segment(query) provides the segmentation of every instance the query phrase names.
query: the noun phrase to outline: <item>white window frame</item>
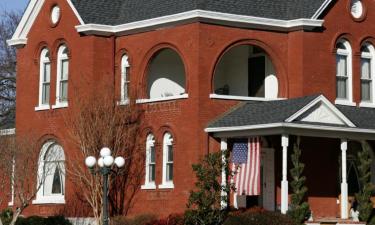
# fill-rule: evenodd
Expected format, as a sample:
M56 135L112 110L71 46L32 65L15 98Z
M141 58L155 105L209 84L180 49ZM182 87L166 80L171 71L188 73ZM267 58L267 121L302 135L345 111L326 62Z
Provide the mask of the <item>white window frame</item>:
M43 103L43 85L46 84L48 83L46 82L44 82L45 70L45 65L48 64L50 65L49 84L50 85L49 90L50 96L51 94L51 61L49 57L48 58L49 52L50 51L46 48L45 48L41 51L40 60L40 70L39 75L40 73L39 80L39 99L38 106L34 108L37 111L50 109L50 98L48 103Z
M361 66L362 64L362 59L370 59L370 76L371 84L370 89L371 87L370 99L371 97L370 101L362 101L362 97L361 99L360 106L363 107L375 107L375 82L374 78L375 76L375 49L373 45L369 43L365 43L364 46L368 48L371 51L369 52L361 52ZM362 65L361 67L361 78L360 76L361 82L361 89L362 87L362 79L363 81L362 74Z
M64 81L68 82L69 78L69 62L70 64L68 53L68 49L65 45L61 45L63 46L60 46L58 51L57 68L56 90L56 100L55 105L52 106L53 109L60 108L68 107L68 99L65 100L65 101L61 99L61 82L65 82ZM67 61L68 63L68 79L64 80L62 78L63 74L62 73L62 67L63 61ZM68 93L69 93L67 89L67 99L68 97Z
M167 180L167 164L171 163L168 160L169 156L168 147L171 146L172 146L172 151L174 151L173 146L173 136L169 133L165 133L163 140L163 167L162 180L162 184L160 185L159 186L160 189L170 189L174 188L173 178L172 180ZM173 167L174 165L174 158L172 162Z
M39 188L37 193L36 194L36 199L32 201L32 204L65 204L65 177L66 173L64 164L65 160L65 155L63 155L61 160L58 162L62 162L61 173L63 174L62 179L63 185L63 189L62 194L58 194L44 195L44 189L45 183L44 185L45 180L44 175L45 169L45 159L44 161L45 156L50 148L55 146L56 145L62 149L63 152L63 148L57 144L53 141L49 141L43 145L39 158L38 164L37 179L37 188Z
M346 67L347 73L347 96L345 99L336 97L335 104L345 105L349 105L352 106L356 104L354 103L353 102L353 95L352 72L353 74L352 67L352 49L350 44L347 40L343 39L337 42L338 45L338 43L342 43L345 47L347 49L342 49L338 48L336 54L336 58L337 60L337 56L345 56L347 60L346 61L347 63ZM338 78L337 69L337 62L336 64L336 78L335 82L336 88L336 96L337 94L337 76Z
M124 54L122 57L121 62L121 96L119 104L121 105L125 105L129 103L129 83L130 85L129 73L130 67L128 55ZM125 90L125 86L127 87Z
M149 170L151 159L151 148L154 147L155 153L155 177L156 179L156 156L155 143L155 139L153 134L148 134L146 141L146 149L145 168L145 181L144 185L141 186L141 189L145 190L156 189L156 187L155 180L154 181L150 181L150 176Z

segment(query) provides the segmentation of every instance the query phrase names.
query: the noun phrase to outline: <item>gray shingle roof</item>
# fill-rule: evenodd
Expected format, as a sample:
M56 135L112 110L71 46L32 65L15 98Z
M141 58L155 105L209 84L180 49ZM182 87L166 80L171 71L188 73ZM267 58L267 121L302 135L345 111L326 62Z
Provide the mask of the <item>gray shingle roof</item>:
M231 127L241 126L258 125L277 123L282 123L301 109L319 96L320 95L313 95L300 98L263 102L253 102L241 103L217 119L208 124L208 128ZM348 106L336 105L336 108L344 114L357 128L370 129L375 129L375 108L368 108ZM307 124L306 122L296 121L295 123L302 123ZM341 125L329 124L331 126L339 126ZM318 124L321 125L329 125L327 124ZM312 123L316 125L318 123Z
M226 13L267 18L285 20L289 20L303 18L311 18L322 5L325 0L109 0L72 0L73 3L83 20L87 24L93 23L107 25L118 25L148 19L184 12L197 9Z

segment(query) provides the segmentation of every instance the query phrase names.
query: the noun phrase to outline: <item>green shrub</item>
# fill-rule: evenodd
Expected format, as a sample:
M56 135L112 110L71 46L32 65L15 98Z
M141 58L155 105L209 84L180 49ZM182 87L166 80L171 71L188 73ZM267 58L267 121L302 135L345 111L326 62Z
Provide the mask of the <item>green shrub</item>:
M185 221L184 220L184 216L179 214L173 214L165 218L151 221L145 225L184 225Z
M13 214L12 210L8 208L9 209L4 209L0 214L1 222L2 220L3 225L9 225L12 219L13 215Z
M156 220L156 216L148 214L142 214L144 215L140 215L133 217L118 216L111 219L111 225L144 225L152 221Z
M243 213L239 212L231 213L228 217L224 223L224 225L298 225L289 217L276 212L259 211L257 212L245 212Z
M23 217L19 217L16 223L16 225L72 225L71 222L64 217L62 216L53 216L45 218L43 217L36 216L33 216L25 218Z

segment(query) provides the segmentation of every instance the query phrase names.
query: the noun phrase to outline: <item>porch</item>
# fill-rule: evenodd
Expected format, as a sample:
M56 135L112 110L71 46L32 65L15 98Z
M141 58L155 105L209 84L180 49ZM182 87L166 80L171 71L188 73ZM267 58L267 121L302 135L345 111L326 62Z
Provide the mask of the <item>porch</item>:
M336 106L331 103L322 95L318 95L294 99L265 102L254 102L243 104L210 124L206 130L212 136L221 140L221 150L231 149L233 143L239 138L262 137L262 185L262 194L258 201L265 208L269 210L279 210L284 214L288 212L290 197L288 173L291 166L288 159L294 144L299 139L302 152L302 161L305 165L304 175L308 178L306 184L308 188L307 199L313 214L313 222L320 224L339 224L344 221L350 220L350 213L352 197L359 187L354 160L356 153L362 149L363 145L367 145L374 150L375 130L375 109L351 107L347 106ZM227 175L223 172L221 181L226 182ZM233 198L229 204L238 204L237 199Z

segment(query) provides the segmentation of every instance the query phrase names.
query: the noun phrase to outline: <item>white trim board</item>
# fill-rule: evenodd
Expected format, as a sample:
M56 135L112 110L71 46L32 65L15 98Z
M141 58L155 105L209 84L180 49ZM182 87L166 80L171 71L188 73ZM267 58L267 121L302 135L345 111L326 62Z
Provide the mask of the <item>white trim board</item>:
M11 46L22 46L27 44L27 37L29 32L35 21L41 10L43 5L44 5L45 0L30 0L30 1L12 37L10 40L7 40L8 45ZM72 3L71 0L67 0L68 5L69 5L79 21L82 26L84 22L76 9Z
M95 24L88 24L76 26L77 31L88 35L93 34L108 36L113 35L121 35L131 33L138 30L154 28L162 25L196 21L211 23L216 24L228 25L236 27L259 28L282 31L289 31L303 29L310 30L316 27L322 27L324 20L309 19L283 20L265 18L217 12L204 10L192 10L186 12L165 16L139 21L114 26Z
M328 7L332 1L333 0L325 0L325 1L321 6L315 13L312 17L311 19L318 19L322 14Z
M12 129L6 129L0 130L0 136L14 135L16 131L16 129L14 128Z

